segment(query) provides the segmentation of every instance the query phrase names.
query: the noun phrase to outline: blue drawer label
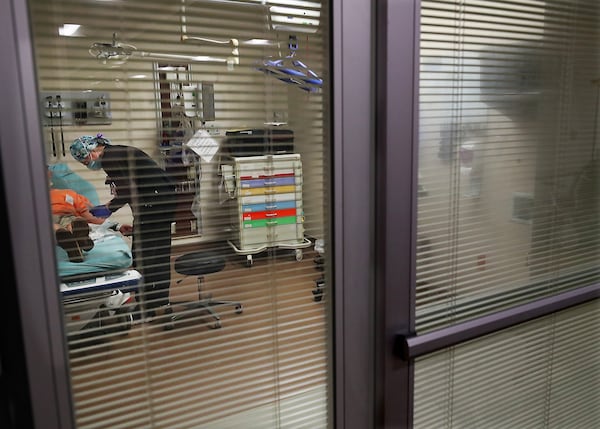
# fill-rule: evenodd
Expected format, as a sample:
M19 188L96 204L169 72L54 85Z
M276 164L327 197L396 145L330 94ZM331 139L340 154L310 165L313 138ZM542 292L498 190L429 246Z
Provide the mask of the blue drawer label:
M256 204L243 205L241 210L245 213L278 210L291 209L296 207L296 201L292 200L293 201L283 201L266 203Z
M295 177L274 177L272 178L262 178L258 179L242 180L240 184L242 188L250 188L267 187L276 186L295 185Z

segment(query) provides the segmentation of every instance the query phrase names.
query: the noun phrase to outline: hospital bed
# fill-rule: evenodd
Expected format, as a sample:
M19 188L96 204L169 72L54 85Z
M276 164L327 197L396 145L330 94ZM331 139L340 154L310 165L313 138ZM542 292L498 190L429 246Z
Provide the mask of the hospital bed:
M123 236L110 228L112 222L108 220L102 225L90 225L91 229L90 237L94 242L94 247L84 254L84 262L70 262L66 251L59 246L55 246L57 269L60 279L60 291L63 303L65 326L69 345L75 345L103 335L126 332L132 326L134 310L136 306L134 295L141 281L141 274L132 268L132 255L129 243ZM68 188L88 197L92 203L99 204L95 189L87 182L71 171L63 163L50 166L52 173L52 186L59 188Z
M85 254L83 262L70 262L66 253L62 248L56 246L58 272L61 279L60 290L63 303L65 324L68 340L71 345L83 340L109 334L127 332L133 324L133 314L135 307L134 293L142 278L138 271L131 269L132 255L128 244L120 234L107 232L100 233L93 232L89 235L94 239L94 248Z

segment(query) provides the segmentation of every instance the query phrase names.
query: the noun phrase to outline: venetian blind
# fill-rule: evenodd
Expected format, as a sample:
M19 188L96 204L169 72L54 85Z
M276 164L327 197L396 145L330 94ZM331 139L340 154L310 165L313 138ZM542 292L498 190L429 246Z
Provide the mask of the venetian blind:
M330 338L327 333L328 295L326 291L329 205L328 201L329 125L327 4L319 1L195 1L123 0L107 1L33 0L29 1L46 154L54 186L76 188L98 206L114 198L130 197L129 202L110 216L107 224L91 226L94 248L82 251L83 262L73 261L60 244L56 252L62 296L74 408L78 428L325 427L330 419L328 374ZM94 147L98 133L104 140L101 170L89 170L71 156L69 147L75 139L89 135ZM210 299L229 302L213 308L221 318L189 305ZM161 173L138 150L145 152L166 174L173 186L152 183ZM166 222L171 236L171 249L159 238ZM124 237L113 229L133 223L133 235ZM93 255L104 251L105 260L97 266ZM112 266L115 254L125 256L125 261Z
M490 335L481 339L448 349L417 360L415 367L415 401L414 428L473 428L477 427L496 428L595 428L600 417L597 362L600 357L597 345L600 333L598 326L599 305L597 301Z
M598 280L598 160L597 156L598 76L598 4L593 1L554 2L550 1L422 1L421 8L420 61L420 120L417 285L417 331L424 332Z
M417 333L422 333L598 281L598 163L597 159L598 73L598 3L591 1L422 1L421 5L420 140L416 314ZM420 358L415 363L414 427L419 428L596 427L598 419L598 347L598 301L592 302Z

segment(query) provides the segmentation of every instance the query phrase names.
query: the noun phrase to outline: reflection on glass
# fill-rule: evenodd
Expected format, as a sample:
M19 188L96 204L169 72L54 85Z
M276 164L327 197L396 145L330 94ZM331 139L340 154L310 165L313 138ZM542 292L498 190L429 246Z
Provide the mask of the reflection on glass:
M78 428L189 427L325 427L329 420L328 351L331 345L326 324L330 302L326 287L330 276L327 172L329 147L328 52L327 4L316 2L171 2L139 0L75 3L62 0L29 1L47 162L53 171L52 185L77 190L90 200L89 208L106 221L89 226L92 242L72 261L63 246L55 249L60 278L75 412ZM259 65L294 56L289 66L266 70Z
M504 13L487 15L479 9L466 5L462 15L448 11L437 13L434 5L424 1L422 19L420 90L420 189L418 229L420 241L418 259L417 324L426 329L476 316L553 292L593 282L598 278L598 172L597 147L598 83L597 50L587 48L597 36L597 28L575 9L561 12L547 9L544 2L525 8L496 4ZM554 18L563 14L570 18L559 23ZM514 35L515 25L524 30Z

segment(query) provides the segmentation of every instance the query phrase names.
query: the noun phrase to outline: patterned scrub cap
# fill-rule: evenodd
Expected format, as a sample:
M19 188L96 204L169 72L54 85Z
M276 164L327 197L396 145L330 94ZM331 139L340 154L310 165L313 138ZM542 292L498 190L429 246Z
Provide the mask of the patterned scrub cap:
M102 134L98 134L95 136L87 136L89 135L79 137L74 140L70 147L70 152L74 159L82 163L89 155L92 150L97 147L98 144L109 145L110 141L102 136Z

